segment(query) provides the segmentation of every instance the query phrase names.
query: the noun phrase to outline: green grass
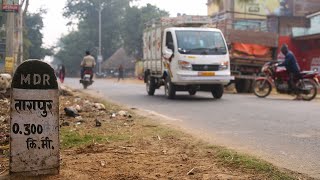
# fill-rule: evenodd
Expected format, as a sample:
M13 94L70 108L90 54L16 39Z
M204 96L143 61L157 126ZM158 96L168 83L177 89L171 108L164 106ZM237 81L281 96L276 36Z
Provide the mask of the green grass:
M86 132L85 134L81 134L77 132L68 130L66 129L62 129L61 132L61 145L63 149L66 149L76 147L80 147L86 145L88 145L94 143L100 143L108 141L109 142L114 142L125 141L130 139L130 136L125 134L113 134L106 136L100 135L93 132Z
M279 169L272 165L272 164L260 159L247 155L235 152L236 151L226 149L226 148L221 147L217 147L211 146L211 150L213 148L217 150L217 157L220 162L225 166L237 168L241 168L242 169L256 172L266 174L270 179L279 180L291 180L296 179L288 174L280 171Z
M200 140L200 141L195 140L194 143L189 144L191 149L193 145L194 146L200 149L210 149L214 150L217 161L221 163L222 166L227 167L231 167L237 169L241 169L247 171L264 174L270 179L277 180L291 180L298 179L288 173L280 171L279 169L270 163L252 156L236 152L237 151L226 149L228 148L208 144ZM147 120L143 120L143 122L145 129L143 134L158 135L163 138L172 136L173 137L178 138L191 137L183 132L166 127L155 123L151 123Z
M104 140L104 137L102 136L89 134L81 135L77 132L73 132L64 130L62 131L61 132L61 138L62 142L61 144L62 148L68 148L77 147L95 142L100 142Z

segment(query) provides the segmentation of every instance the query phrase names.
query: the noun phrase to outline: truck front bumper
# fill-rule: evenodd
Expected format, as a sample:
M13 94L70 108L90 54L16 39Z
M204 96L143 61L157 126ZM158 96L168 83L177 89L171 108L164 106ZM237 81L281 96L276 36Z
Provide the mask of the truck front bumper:
M232 80L234 80L234 76L226 75L205 76L194 75L179 73L174 79L173 83L179 85L191 85L210 84L219 84L226 85Z

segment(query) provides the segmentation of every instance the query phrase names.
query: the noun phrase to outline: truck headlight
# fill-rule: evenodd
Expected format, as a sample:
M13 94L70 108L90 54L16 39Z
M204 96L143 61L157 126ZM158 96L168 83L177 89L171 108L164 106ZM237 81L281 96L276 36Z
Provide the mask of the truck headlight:
M192 70L192 64L189 62L180 60L178 61L179 67L181 70Z
M222 62L219 67L219 70L227 70L229 67L229 63L227 60L226 62Z

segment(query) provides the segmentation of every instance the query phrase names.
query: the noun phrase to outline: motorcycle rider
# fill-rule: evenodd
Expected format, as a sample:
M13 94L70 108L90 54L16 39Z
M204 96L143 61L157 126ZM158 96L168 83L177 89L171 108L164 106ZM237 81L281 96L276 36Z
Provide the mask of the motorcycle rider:
M84 76L84 72L87 70L91 70L93 72L93 69L96 65L95 59L92 55L91 57L90 51L86 51L85 54L86 54L83 59L80 66L82 67L81 72L81 78L82 80ZM90 79L91 81L93 77L93 74L92 72Z
M279 66L285 66L289 76L289 83L288 81L289 90L290 90L296 94L298 95L297 89L295 81L296 79L300 78L300 68L298 64L295 56L289 49L287 44L283 44L281 48L281 52L285 55L285 61L278 65ZM299 96L296 98L299 99Z

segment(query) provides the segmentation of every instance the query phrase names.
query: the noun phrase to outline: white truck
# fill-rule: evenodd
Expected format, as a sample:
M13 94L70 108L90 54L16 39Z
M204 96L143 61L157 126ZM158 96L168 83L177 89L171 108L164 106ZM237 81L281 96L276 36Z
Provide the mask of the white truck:
M195 95L197 91L208 91L212 93L213 97L219 99L223 96L224 90L224 86L234 79L231 75L229 53L225 39L221 31L217 29L202 27L212 21L208 16L182 16L174 18L161 18L157 23L153 22L150 26L145 29L143 37L144 49L143 48L144 72L144 80L146 84L146 88L148 95L153 96L156 89L159 89L164 84L165 94L169 99L174 99L177 91L187 91L191 95Z

